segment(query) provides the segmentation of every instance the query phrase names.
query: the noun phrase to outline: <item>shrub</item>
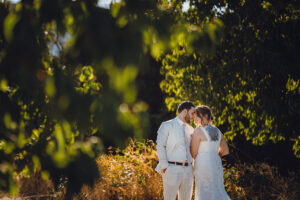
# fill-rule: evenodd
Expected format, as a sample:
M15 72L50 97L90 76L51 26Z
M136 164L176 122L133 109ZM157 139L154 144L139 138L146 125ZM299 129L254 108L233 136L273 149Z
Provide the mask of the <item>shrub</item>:
M99 156L96 161L101 173L101 177L92 188L84 186L78 195L73 198L75 200L153 200L159 200L163 199L163 189L161 176L153 170L158 162L153 141L138 142L132 140L125 150L114 149L110 148L108 154ZM266 163L258 163L252 164L246 163L242 163L236 158L234 164L230 166L224 164L224 180L225 188L232 200L293 200L300 199L300 192L299 173L290 172L288 176L282 176L277 168ZM19 196L24 198L30 196L41 195L31 199L58 200L66 199L65 194L65 187L59 187L59 191L55 191L50 181L44 181L38 172L29 178L19 177Z

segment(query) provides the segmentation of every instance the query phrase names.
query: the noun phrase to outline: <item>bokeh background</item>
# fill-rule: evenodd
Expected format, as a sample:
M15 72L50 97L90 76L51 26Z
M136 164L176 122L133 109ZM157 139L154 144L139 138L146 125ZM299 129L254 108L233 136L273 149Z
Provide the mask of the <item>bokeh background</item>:
M191 100L197 105L205 104L211 107L216 118L214 124L220 128L229 144L231 154L223 160L226 189L233 199L299 199L300 115L300 3L295 0L278 1L246 0L233 1L229 0L115 0L0 0L0 194L0 198L47 199L162 199L162 189L161 176L153 171L157 161L154 143L160 123L176 116L176 108L182 100Z

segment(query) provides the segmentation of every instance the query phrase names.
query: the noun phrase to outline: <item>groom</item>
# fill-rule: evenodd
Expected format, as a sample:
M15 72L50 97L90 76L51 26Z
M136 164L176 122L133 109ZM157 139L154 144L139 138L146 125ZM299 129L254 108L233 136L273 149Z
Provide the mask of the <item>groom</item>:
M190 151L190 147L191 135L194 129L189 124L194 118L195 114L195 108L194 104L189 101L184 101L179 105L178 110L178 116L175 118L168 121L162 123L158 131L157 142L157 153L159 160L159 162L155 170L162 174L163 180L164 192L163 190L164 200L176 200L176 194L178 193L179 200L190 200L192 196L193 184L193 180L192 157Z

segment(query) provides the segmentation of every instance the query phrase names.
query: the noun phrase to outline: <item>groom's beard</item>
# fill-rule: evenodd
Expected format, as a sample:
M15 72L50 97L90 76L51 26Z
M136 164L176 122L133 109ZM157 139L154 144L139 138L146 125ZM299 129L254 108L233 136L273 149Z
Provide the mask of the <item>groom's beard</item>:
M187 123L191 123L190 115L188 113L185 117L186 124Z

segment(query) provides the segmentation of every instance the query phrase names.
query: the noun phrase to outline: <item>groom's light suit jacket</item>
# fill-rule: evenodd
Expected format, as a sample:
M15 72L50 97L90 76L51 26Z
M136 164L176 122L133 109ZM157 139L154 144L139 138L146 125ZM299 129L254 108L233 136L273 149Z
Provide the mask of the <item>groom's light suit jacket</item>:
M194 128L186 123L185 132L183 130L183 122L177 117L173 119L162 123L160 127L159 127L156 144L158 159L159 157L159 162L155 170L160 173L162 173L162 170L168 167L169 165L168 161L179 162L185 162L187 159L188 155L192 161L192 157L190 151L191 134L194 132ZM187 148L185 142L185 135L186 133L187 141ZM185 150L188 149L188 151Z

